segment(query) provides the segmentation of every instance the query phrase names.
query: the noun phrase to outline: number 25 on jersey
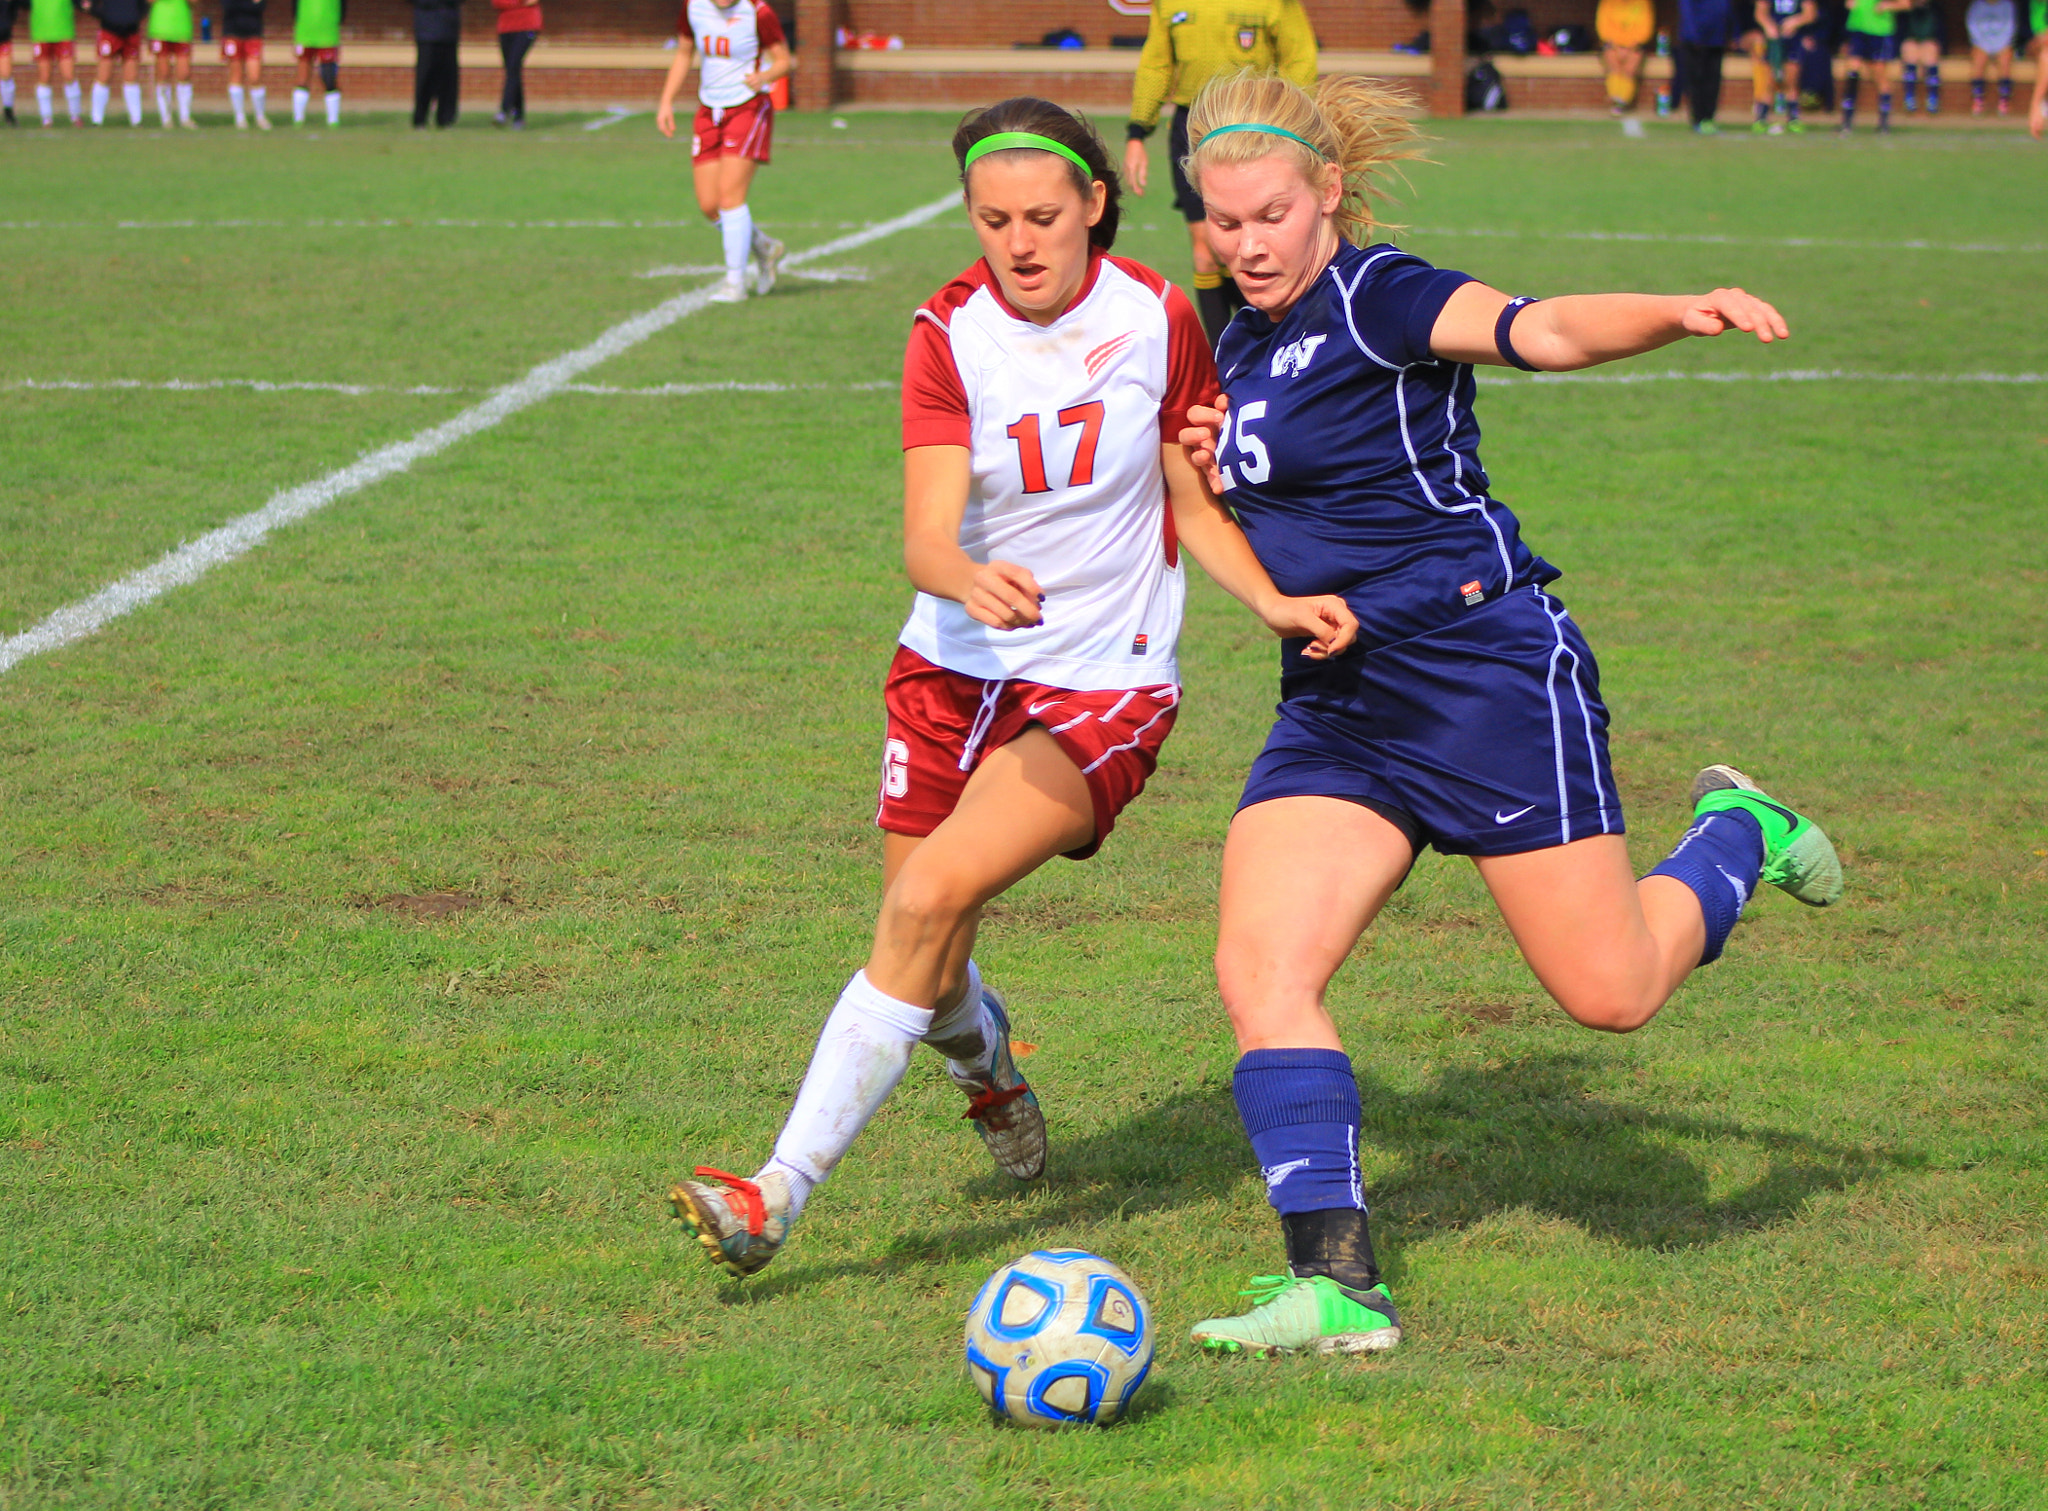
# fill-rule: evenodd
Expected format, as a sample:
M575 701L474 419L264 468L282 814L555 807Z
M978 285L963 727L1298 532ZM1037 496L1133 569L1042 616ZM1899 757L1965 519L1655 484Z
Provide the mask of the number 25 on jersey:
M1267 400L1254 400L1227 414L1217 445L1218 460L1234 442L1240 458L1236 466L1225 465L1220 468L1221 490L1227 491L1235 487L1241 474L1243 481L1255 485L1266 483L1271 474L1271 461L1264 442L1248 428L1266 417Z
M1058 410L1057 421L1061 428L1080 426L1081 430L1065 487L1082 487L1091 483L1098 439L1106 408L1100 400ZM1005 432L1016 444L1025 494L1050 492L1040 438L1041 415L1026 414L1010 424Z

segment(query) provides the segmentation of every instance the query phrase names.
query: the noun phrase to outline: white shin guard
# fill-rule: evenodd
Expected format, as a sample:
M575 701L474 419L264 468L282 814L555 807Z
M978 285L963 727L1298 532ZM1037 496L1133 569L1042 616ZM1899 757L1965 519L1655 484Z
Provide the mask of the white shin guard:
M948 1074L957 1081L968 1080L991 1070L999 1040L995 1023L983 997L983 985L978 966L970 959L967 966L964 990L958 1003L942 1015L936 1014L922 1041L946 1057Z
M931 1026L931 1011L888 997L870 984L863 971L852 978L825 1023L795 1103L775 1146L773 1161L816 1185L826 1178L906 1073L915 1047Z

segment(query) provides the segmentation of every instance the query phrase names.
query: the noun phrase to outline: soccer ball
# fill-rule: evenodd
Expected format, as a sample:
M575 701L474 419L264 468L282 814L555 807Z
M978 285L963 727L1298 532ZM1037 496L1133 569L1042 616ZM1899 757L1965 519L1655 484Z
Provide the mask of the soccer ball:
M965 1338L968 1372L996 1416L1030 1427L1112 1423L1124 1412L1148 1373L1155 1352L1150 1307L1125 1272L1098 1256L1076 1249L1032 1252L997 1271L979 1289L969 1310Z

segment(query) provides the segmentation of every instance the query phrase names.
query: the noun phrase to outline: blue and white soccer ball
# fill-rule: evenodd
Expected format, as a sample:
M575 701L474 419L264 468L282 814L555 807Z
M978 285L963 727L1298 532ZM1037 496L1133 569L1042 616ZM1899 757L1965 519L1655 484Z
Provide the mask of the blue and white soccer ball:
M970 1375L994 1413L1019 1425L1038 1427L1112 1423L1126 1410L1154 1360L1154 1337L1150 1308L1127 1274L1104 1259L1076 1249L1032 1252L996 1272L979 1289L970 1308L966 1328L966 1356Z

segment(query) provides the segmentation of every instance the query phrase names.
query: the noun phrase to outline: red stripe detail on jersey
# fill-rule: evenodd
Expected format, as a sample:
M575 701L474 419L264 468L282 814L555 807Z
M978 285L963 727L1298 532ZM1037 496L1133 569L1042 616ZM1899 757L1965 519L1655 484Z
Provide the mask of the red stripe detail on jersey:
M1088 353L1084 359L1084 365L1088 374L1092 378L1112 359L1135 339L1135 331L1127 331L1103 343Z

